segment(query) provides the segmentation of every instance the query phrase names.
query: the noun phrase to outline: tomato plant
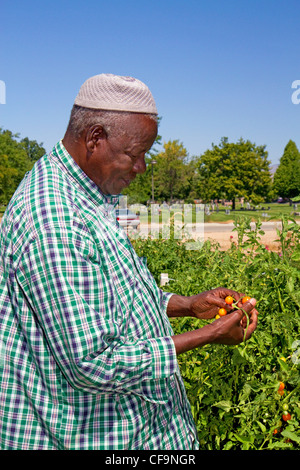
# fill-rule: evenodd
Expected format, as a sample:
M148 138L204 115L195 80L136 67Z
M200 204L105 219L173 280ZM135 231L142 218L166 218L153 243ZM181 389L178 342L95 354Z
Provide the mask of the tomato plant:
M280 253L264 249L260 242L261 230L259 223L253 228L249 221L239 219L234 226L238 233L238 242L226 251L222 251L217 243L210 240L204 243L199 250L186 250L186 243L178 239L137 239L132 242L138 254L147 258L149 268L158 283L162 272L168 272L171 280L162 290L188 296L221 286L249 294L256 299L259 316L257 329L247 342L237 346L209 345L178 355L178 361L199 435L200 448L206 450L225 450L300 449L300 415L299 396L300 392L299 347L297 342L300 336L300 226L291 222L284 221L282 231L278 230ZM201 327L213 320L201 320L190 317L170 319L175 334ZM289 420L283 417L285 411L290 415ZM281 381L285 388L279 390Z

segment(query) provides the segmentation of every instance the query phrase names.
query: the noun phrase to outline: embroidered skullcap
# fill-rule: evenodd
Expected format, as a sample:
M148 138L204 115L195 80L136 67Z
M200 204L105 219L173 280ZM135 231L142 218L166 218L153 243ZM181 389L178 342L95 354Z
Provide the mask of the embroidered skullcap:
M153 114L157 114L157 108L153 97L148 87L141 81L132 77L114 75L112 74L99 74L86 80L81 87L75 100L75 104L82 107L97 109L116 111L122 111L142 113Z

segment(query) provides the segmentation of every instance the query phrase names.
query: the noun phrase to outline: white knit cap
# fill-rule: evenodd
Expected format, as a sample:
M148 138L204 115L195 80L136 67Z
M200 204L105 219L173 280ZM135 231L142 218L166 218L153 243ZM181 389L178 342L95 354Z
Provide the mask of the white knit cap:
M156 104L152 95L148 87L142 82L137 79L130 77L119 76L111 74L99 74L86 80L81 87L74 103L79 106L88 108L97 109L134 112L152 114L157 114Z

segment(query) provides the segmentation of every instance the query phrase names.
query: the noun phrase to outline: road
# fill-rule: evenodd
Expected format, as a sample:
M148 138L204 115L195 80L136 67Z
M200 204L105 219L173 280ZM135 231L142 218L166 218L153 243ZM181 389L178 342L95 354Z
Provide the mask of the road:
M192 238L204 241L209 239L219 243L221 249L226 250L230 248L232 242L237 243L237 231L233 231L234 225L233 223L200 223L196 225L187 224L189 234L189 238ZM269 221L267 222L263 222L261 228L265 233L260 238L260 243L264 245L273 251L279 251L281 250L279 242L277 241L278 235L276 229L281 229L281 223L278 221ZM140 233L142 237L149 235L157 237L159 232L163 234L163 238L168 239L170 235L163 232L162 227L158 224L153 224L152 226L145 224L141 224ZM180 234L175 238L185 239L184 233Z
M226 224L218 223L205 223L207 224L202 224L205 233L228 233L232 231L234 227L234 223L224 223ZM266 232L269 231L276 231L277 228L281 228L281 222L277 222L275 221L273 222L262 222L261 229L262 230ZM254 229L255 225L256 224L252 223L251 224L251 225Z
M234 228L234 223L198 223L196 224L186 224L187 229L197 233L202 233L206 234L211 233L230 233ZM281 228L281 222L273 221L275 222L262 222L261 229L266 232L269 231L276 231L277 228ZM150 233L150 231L154 231L161 230L162 226L158 224L141 224L141 233ZM251 222L251 225L254 229L255 224Z

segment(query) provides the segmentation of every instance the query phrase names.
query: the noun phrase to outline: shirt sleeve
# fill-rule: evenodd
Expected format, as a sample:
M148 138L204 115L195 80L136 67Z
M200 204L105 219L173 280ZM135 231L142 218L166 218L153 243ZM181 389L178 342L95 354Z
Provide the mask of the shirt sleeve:
M25 251L16 274L18 283L26 296L32 311L36 316L45 335L52 354L62 373L73 388L91 393L112 392L122 390L126 392L151 389L151 382L156 383L166 380L176 372L178 367L174 342L170 336L156 338L128 340L122 333L122 324L124 320L120 315L112 283L101 264L101 259L95 245L73 230L49 230L41 234L32 241ZM166 308L169 296L162 293L162 308Z

